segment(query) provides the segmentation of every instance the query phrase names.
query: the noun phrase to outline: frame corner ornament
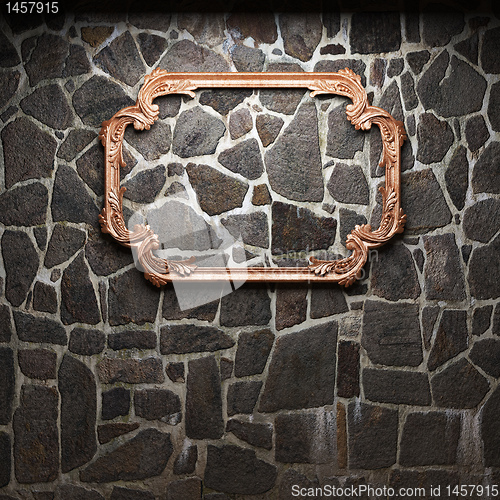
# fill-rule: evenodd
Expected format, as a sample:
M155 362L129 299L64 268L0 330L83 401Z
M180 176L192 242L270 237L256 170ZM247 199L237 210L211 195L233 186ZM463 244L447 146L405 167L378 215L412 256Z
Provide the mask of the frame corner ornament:
M171 73L158 68L146 76L135 105L125 107L108 120L103 122L99 138L105 149L105 194L104 207L98 218L103 232L108 233L121 244L136 250L138 261L147 279L157 286L176 280L205 281L227 279L249 281L281 281L289 282L332 281L348 287L359 277L371 249L378 248L390 240L395 234L403 232L406 218L401 206L400 171L401 147L406 137L403 123L394 119L387 111L369 104L366 92L361 83L361 77L348 68L332 73ZM374 231L370 224L357 225L347 237L346 248L352 252L348 257L333 261L321 260L309 256L309 266L296 268L266 267L250 268L243 270L230 268L207 268L197 267L194 257L181 261L163 259L153 253L160 248L159 239L149 225L138 224L130 231L126 226L123 215L123 195L126 188L120 186L119 168L126 165L121 151L126 127L131 124L137 130L149 130L159 116L159 107L152 102L157 97L169 94L184 94L195 98L194 90L201 88L243 88L308 88L312 97L322 94L331 94L349 97L352 102L346 106L347 119L359 130L370 130L373 124L379 127L382 139L383 151L380 167L385 167L385 186L379 189L382 195L382 214L380 226Z

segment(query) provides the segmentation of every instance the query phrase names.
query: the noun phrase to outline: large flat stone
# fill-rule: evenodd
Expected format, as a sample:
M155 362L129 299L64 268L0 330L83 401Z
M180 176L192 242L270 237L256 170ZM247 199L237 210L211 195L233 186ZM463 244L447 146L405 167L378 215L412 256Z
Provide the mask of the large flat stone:
M335 321L291 334L279 336L269 367L269 372L259 406L259 412L271 412L281 409L289 410L322 406L332 404L335 384L335 373L337 344L337 323Z
M17 334L20 340L27 342L42 343L50 343L60 345L67 345L67 335L63 326L59 323L48 318L39 318L20 311L13 311Z

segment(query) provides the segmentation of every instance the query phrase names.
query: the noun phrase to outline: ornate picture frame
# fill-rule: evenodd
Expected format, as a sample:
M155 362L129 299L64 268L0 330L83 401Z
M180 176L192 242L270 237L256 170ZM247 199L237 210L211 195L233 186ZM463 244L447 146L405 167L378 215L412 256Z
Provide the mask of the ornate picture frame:
M104 207L99 218L102 231L109 234L122 245L133 248L136 253L136 258L147 279L157 286L178 280L191 281L218 281L225 280L259 282L337 282L346 286L351 285L359 276L371 250L386 244L395 234L403 231L406 217L401 207L400 168L402 143L406 138L403 123L396 120L383 109L370 105L359 75L348 69L333 73L170 73L160 68L146 76L135 105L124 108L116 113L110 120L103 122L99 137L105 149L105 186ZM311 90L311 97L321 94L331 94L345 96L353 100L346 108L347 119L358 129L367 130L374 124L380 128L383 148L381 167L385 167L385 187L379 188L382 195L382 213L380 226L374 231L370 224L357 225L347 237L346 248L352 252L348 257L337 260L320 260L310 257L308 267L250 267L245 269L220 267L197 267L194 258L180 261L160 258L154 252L161 246L158 237L148 225L138 224L130 231L124 221L122 202L125 187L120 188L120 167L125 165L122 153L122 146L126 127L132 123L136 130L150 129L159 116L159 106L153 103L155 98L169 94L186 94L194 98L194 90L206 88L289 88L303 88Z

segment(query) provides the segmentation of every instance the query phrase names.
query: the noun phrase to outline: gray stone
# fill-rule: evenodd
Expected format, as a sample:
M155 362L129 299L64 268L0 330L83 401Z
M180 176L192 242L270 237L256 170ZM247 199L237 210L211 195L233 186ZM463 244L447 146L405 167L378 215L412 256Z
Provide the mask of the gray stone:
M267 287L264 287L260 284L254 284L250 283L242 286L230 294L225 296L221 299L220 318L220 322L221 326L234 327L234 326L255 325L260 326L268 324L271 318L270 302L270 298L267 291Z
M18 311L13 312L17 335L21 341L39 343L49 343L61 345L67 345L67 336L62 324L47 318L38 318L29 314Z
M376 87L382 87L385 79L385 77L387 62L386 60L380 58L376 58L373 62L370 69L370 84Z
M223 381L229 379L233 376L233 372L234 362L230 359L222 357L220 360L220 365L221 381Z
M453 132L448 122L439 120L432 113L426 113L420 116L417 132L417 136L419 144L417 155L417 160L425 164L429 164L442 161L447 152L454 141L454 137Z
M337 158L344 159L353 159L357 151L363 150L365 139L365 135L362 131L356 130L354 126L347 120L346 113L346 104L342 104L331 111L328 116L327 155Z
M362 345L373 363L391 366L418 366L423 360L419 316L419 310L418 305L401 303L396 304L367 300L364 307Z
M102 384L112 384L118 382L133 384L148 383L162 383L164 380L163 367L161 359L153 357L148 357L140 359L105 358L97 364L97 373Z
M354 53L359 53L363 54L393 52L399 50L401 43L401 34L400 17L397 12L375 12L357 12L353 14L351 21L350 37L351 51Z
M281 118L271 115L258 115L256 119L256 128L262 143L264 147L266 147L273 143L278 135L282 127L284 122Z
M419 171L407 173L403 174L401 182L402 194L402 203L403 209L407 215L407 221L405 225L405 231L409 234L417 234L427 232L439 227L445 226L451 222L451 213L445 199L435 175L431 169L427 169Z
M15 392L15 375L14 358L12 349L8 347L0 347L0 358L1 362L0 367L0 400L1 404L0 409L0 425L8 425L12 419L13 400Z
M162 164L152 169L139 172L122 185L128 190L124 193L124 197L133 201L143 203L152 203L161 190L166 180L166 169Z
M64 68L69 49L69 43L61 37L52 34L44 33L36 39L36 45L33 50L29 59L24 65L31 86L34 87L42 80L60 78L64 76Z
M500 163L499 159L500 151L500 142L491 142L482 153L475 165L472 175L472 186L474 194L479 193L492 193L496 194L500 193Z
M425 276L425 286L426 298L429 300L462 300L466 298L465 291L465 285L461 263L458 248L455 241L455 236L452 232L440 235L423 237L426 253Z
M208 445L207 450L207 463L204 480L205 487L231 494L254 495L265 493L274 486L277 475L277 468L273 465L256 458L255 451L231 445L219 447Z
M20 73L17 71L11 71L0 74L0 108L4 108L15 94L18 88L20 79Z
M202 483L201 479L194 477L184 479L182 480L174 481L168 484L166 500L189 500L191 499L196 500L201 499L202 489Z
M208 165L196 165L190 162L186 168L191 183L195 191L201 208L210 215L216 215L242 206L244 198L248 189L248 185L238 180L223 174Z
M398 410L356 402L352 402L348 406L349 452L349 467L353 469L379 469L392 466L396 462L398 431Z
M412 413L407 416L403 429L399 462L403 466L411 467L420 466L453 465L457 463L457 451L461 424L459 415L448 414L441 412L429 412L427 413Z
M0 195L0 222L7 226L32 226L45 223L46 213L48 202L48 193L47 188L40 183L34 183L6 191Z
M401 74L404 68L404 59L400 58L396 58L398 59L391 59L389 62L387 69L387 76L388 78L392 78Z
M117 112L123 108L134 104L133 100L127 96L120 85L103 76L95 75L84 83L81 87L76 90L73 95L73 107L82 120L84 124L94 127L101 127L102 122L109 119Z
M359 382L360 376L360 345L356 342L344 341L340 341L338 345L338 357L337 380L337 396L347 398L355 397L359 396L360 390L360 386Z
M222 414L221 386L219 369L214 356L189 361L188 365L187 388L185 408L185 422L186 436L195 439L216 439L221 438L224 432L224 423Z
M290 493L295 484L300 488L306 488L305 492L306 491L311 488L317 488L320 486L317 477L315 477L311 480L304 475L291 468L287 468L282 474L280 483L279 488L279 497L276 497L280 500L290 500Z
M136 422L134 423L115 423L99 425L97 429L98 437L100 444L104 444L124 434L131 432L136 429L139 428L140 424Z
M221 221L224 226L235 239L241 239L244 244L263 248L267 248L269 245L268 222L267 215L263 212L255 212L248 214L234 215L230 215L226 218L222 219Z
M192 474L195 470L198 457L198 450L197 445L191 444L190 446L184 447L176 458L173 466L173 470L174 474L178 475L187 474Z
M108 334L108 345L112 350L133 349L138 349L143 350L156 348L156 332L152 330L127 330Z
M485 73L494 74L500 74L500 68L499 58L500 54L499 50L500 38L500 29L498 26L497 28L491 29L485 32L483 38L481 54L481 65Z
M177 21L177 26L181 29L187 30L198 42L211 47L217 46L224 41L225 18L223 13L218 11L209 12L183 12L178 14Z
M478 64L479 38L477 31L470 37L454 45L455 50L459 53L465 57L471 62L476 65ZM484 41L483 46L484 48Z
M101 412L103 420L110 420L120 416L124 416L129 415L131 398L130 397L130 391L122 387L116 387L102 393L102 397Z
M140 480L160 475L165 468L173 450L169 433L163 433L156 429L151 428L142 431L131 440L106 455L102 456L80 472L80 480L84 482L103 483L122 480L127 481Z
M134 407L136 416L144 418L147 420L160 420L167 423L175 425L181 420L181 402L179 396L171 391L162 389L143 389L141 390L136 390L134 396Z
M164 297L162 309L162 316L166 319L175 320L185 318L197 319L212 322L215 318L219 305L219 300L213 300L210 289L204 289L200 287L198 283L193 283L190 288L183 288L188 294L191 289L199 299L206 292L210 294L206 299L205 303L199 306L188 309L180 309L179 302L174 287L164 287ZM187 282L184 286L188 286Z
M272 252L276 255L285 254L292 251L306 251L329 248L334 242L337 222L334 218L318 217L311 211L305 208L290 205L279 202L275 202L272 206Z
M346 68L351 69L355 73L361 77L361 84L366 87L366 79L365 74L366 64L362 60L358 59L337 59L335 60L324 60L320 61L315 65L314 70L316 72L337 72Z
M500 131L500 114L498 110L500 103L500 81L491 86L489 103L487 112L492 128L496 131Z
M93 285L89 276L89 270L84 260L83 252L81 252L65 270L63 274L61 285L61 318L64 324L70 324L79 322L96 325L100 320L100 313Z
M265 59L265 54L260 49L252 48L242 45L236 45L232 51L231 54L232 59L237 71L244 72L259 72L263 70Z
M346 312L349 310L346 300L341 287L335 287L325 284L325 285L316 282L312 288L311 295L310 316L312 319L316 319Z
M10 122L1 132L5 166L5 186L7 189L14 185L15 183L29 179L50 177L54 166L54 157L57 145L55 139L46 132L42 131L31 121L23 117ZM37 161L33 161L33 151L36 151Z
M498 467L500 464L500 422L498 416L500 409L500 389L497 388L493 393L485 404L481 412L481 432L482 442L484 449L484 463L486 467Z
M482 400L489 390L490 386L486 378L481 375L467 359L462 358L439 373L433 376L431 380L431 386L434 402L438 407L456 408L460 409L469 408L475 408Z
M488 374L496 378L500 377L500 341L495 339L484 339L486 340L477 341L474 345L469 355L470 360Z
M337 322L332 322L287 335L279 336L271 361L264 391L260 401L259 412L271 412L281 409L295 409L317 407L333 404L335 381Z
M417 93L426 110L433 109L440 115L446 118L453 116L460 116L481 110L487 84L484 78L466 63L454 56L451 59L451 72L445 79L445 72L450 57L445 50L435 60L420 80L417 86ZM455 99L456 94L466 96L464 99Z
M125 140L131 145L148 161L153 161L158 159L169 151L172 143L172 134L170 126L162 121L159 121L154 124L150 130L137 131L132 127L128 127L125 133Z
M18 482L26 484L52 482L58 477L59 469L59 439L57 426L59 397L55 387L49 387L33 385L25 385L21 387L20 404L14 414L13 424L14 436L14 464L15 476Z
M222 121L206 112L200 107L196 107L182 113L176 123L173 135L173 152L178 155L184 158L192 156L206 155L214 153L219 140L222 136L226 129Z
M222 152L218 157L218 162L233 172L237 173L249 179L254 180L262 175L264 168L260 151L257 140L253 138L239 143L235 146Z
M393 301L406 298L417 299L421 290L419 285L418 278L411 254L407 247L403 245L391 245L378 252L377 259L372 263L371 280L372 291L378 296Z
M413 78L409 72L405 72L401 77L401 89L405 105L407 111L415 109L419 103L415 90L414 82Z
M93 272L99 276L107 276L114 273L133 262L133 255L129 249L120 245L109 235L104 234L99 230L93 229L88 232L88 239L85 245L85 256Z
M433 347L428 358L427 366L430 371L433 371L444 363L467 349L468 345L467 312L458 310L444 310L436 335Z
M304 91L300 89L274 90L261 90L259 93L261 103L269 110L289 115L294 114L296 109L304 95ZM300 65L293 63L270 63L267 67L267 71L274 72L300 72L304 70Z
M480 307L474 310L472 320L472 335L478 336L483 334L490 326L491 322L491 317L493 309L493 305L486 305L488 306Z
M64 165L59 165L55 178L51 206L52 217L54 222L60 221L75 222L75 223L84 222L94 226L97 224L99 212L93 200L87 192L83 183L73 169Z
M226 432L232 432L237 438L246 442L253 446L264 448L268 450L272 449L272 439L273 429L271 424L263 424L247 422L235 419L230 419L227 423L226 428Z
M274 336L271 331L266 329L252 332L244 332L240 333L238 341L238 347L236 352L234 372L236 377L242 377L262 373L264 369L274 341Z
M84 245L86 238L85 232L64 224L56 224L52 233L45 256L44 265L48 269L61 264L66 261L78 251Z
M312 103L308 103L301 106L292 122L281 135L273 146L265 153L265 162L270 184L274 191L292 200L301 201L322 201L324 189L318 138L318 123L316 113L316 109Z
M422 19L423 31L422 36L426 45L433 47L444 46L448 44L453 36L459 34L463 29L465 25L464 19L464 15L459 11L454 8L438 4L429 4L422 14Z
M324 410L322 414L301 412L293 414L277 414L275 421L275 458L276 462L291 463L331 463L334 459L334 444L335 420L331 411Z
M500 228L500 200L490 198L480 201L465 210L463 221L463 228L466 236L473 240L487 243L497 233Z
M270 11L260 10L255 11L236 11L231 14L227 20L227 25L229 29L235 29L241 34L243 38L251 37L255 40L256 44L272 44L276 41L278 36L274 13Z
M500 336L500 307L497 303L493 316L493 322L492 333L497 336Z
M20 106L25 113L35 118L46 125L55 129L65 130L73 124L73 116L66 97L60 86L56 84L52 84L46 86L37 88L35 91L20 101Z
M103 496L95 490L91 490L70 484L62 484L57 487L57 500L105 500Z
M115 78L130 86L134 86L144 74L145 68L141 61L137 48L129 31L127 31L107 45L93 58L94 64L101 69Z
M334 168L327 186L330 193L336 201L344 203L368 205L370 196L367 182L362 169L359 165L349 165L337 163Z
M69 54L66 60L64 72L64 76L77 76L85 74L90 72L91 68L87 54L84 47L75 44L71 44L69 48Z
M2 30L0 33L0 66L4 68L17 66L21 61L21 60L16 49L12 43L8 39Z
M6 275L5 290L5 296L10 303L14 306L20 306L25 300L37 273L39 264L36 250L28 235L23 232L6 230L3 234L1 239L2 247L2 256Z
M229 66L222 56L206 48L200 46L189 40L181 40L173 45L159 63L159 67L163 68L170 72L218 72L229 71Z
M33 232L34 236L39 249L43 252L46 248L47 242L47 230L46 226L45 226L34 227Z
M10 481L11 469L12 464L11 461L11 439L8 433L4 432L0 432L0 488L8 485Z
M465 127L465 134L468 146L471 151L475 152L481 148L488 139L490 135L488 130L483 115L476 115L467 120Z
M200 104L210 106L217 112L225 116L246 98L252 95L252 90L222 90L209 90L202 92L199 100Z
M307 288L299 284L283 284L276 287L276 305L275 324L277 330L282 330L304 322L307 317Z
M8 305L0 305L0 342L9 342L11 338L12 334L12 325L10 311Z
M104 193L104 169L105 171L103 148L99 143L90 148L76 161L77 171L79 175L98 197ZM125 169L121 168L120 176L121 178Z
M67 137L57 151L57 157L65 160L69 162L75 158L86 146L96 138L96 134L94 132L87 130L81 130L75 129L70 131ZM100 150L100 151L102 155L102 150Z
M143 56L146 63L150 66L154 66L163 52L164 52L167 47L167 41L165 38L155 35L147 33L141 32L137 38L141 52Z
M56 372L57 354L52 351L44 349L24 349L18 351L18 361L21 372L28 377L41 380L48 379L56 379Z
M58 388L61 395L61 471L65 473L90 461L97 450L97 446L95 429L97 408L95 379L92 372L86 365L69 355L65 355L60 366L58 374Z
M57 294L56 289L52 286L42 282L37 281L33 289L33 308L34 310L52 313L57 313Z
M430 387L427 375L423 373L398 370L386 370L366 368L363 371L363 384L365 396L368 400L383 403L389 403L403 405L408 405L427 406L431 404L431 398Z
M161 327L160 340L160 352L163 354L182 354L194 352L211 352L232 347L235 344L231 337L219 329L211 326L197 326L190 324L182 325L169 325Z
M279 19L279 24L284 46L285 53L304 62L309 61L311 58L322 37L322 26L319 14L313 12L300 14L292 12L280 14Z
M237 414L252 414L256 404L263 384L261 381L242 381L231 384L228 388L227 395L227 413L229 417Z
M459 146L456 150L445 173L446 186L451 199L458 210L462 210L464 206L468 185L468 176L469 166L466 153L466 149L462 146Z
M253 125L252 117L249 110L244 108L245 109L240 109L232 113L229 118L229 130L232 141L248 133L252 129Z
M96 330L80 328L76 328L71 331L68 350L76 354L88 356L101 353L103 351L105 343L105 334L100 330Z
M356 213L355 211L343 208L340 208L339 212L340 226L340 239L342 244L346 247L346 239L347 237L357 225L361 226L367 223L367 220L365 216Z
M149 5L140 0L132 4L128 17L129 22L141 30L155 30L166 33L170 29L171 13L159 10L148 11L150 9L144 9L144 7Z
M126 324L132 322L140 325L146 323L154 323L157 313L160 295L159 290L147 281L137 269L133 268L120 275L110 279L108 296L109 308L109 321L111 325L115 325Z
M415 75L420 74L423 68L430 58L430 52L426 50L421 51L413 52L406 54L406 58L411 69Z

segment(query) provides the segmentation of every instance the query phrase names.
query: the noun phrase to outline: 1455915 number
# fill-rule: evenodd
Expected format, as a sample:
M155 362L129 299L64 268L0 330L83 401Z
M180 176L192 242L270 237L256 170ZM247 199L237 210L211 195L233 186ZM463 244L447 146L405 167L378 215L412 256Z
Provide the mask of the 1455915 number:
M31 1L26 2L10 2L6 3L7 11L8 14L14 13L17 14L32 14L34 13L41 14L43 13L54 14L58 13L59 9L58 2L56 1L51 2Z

